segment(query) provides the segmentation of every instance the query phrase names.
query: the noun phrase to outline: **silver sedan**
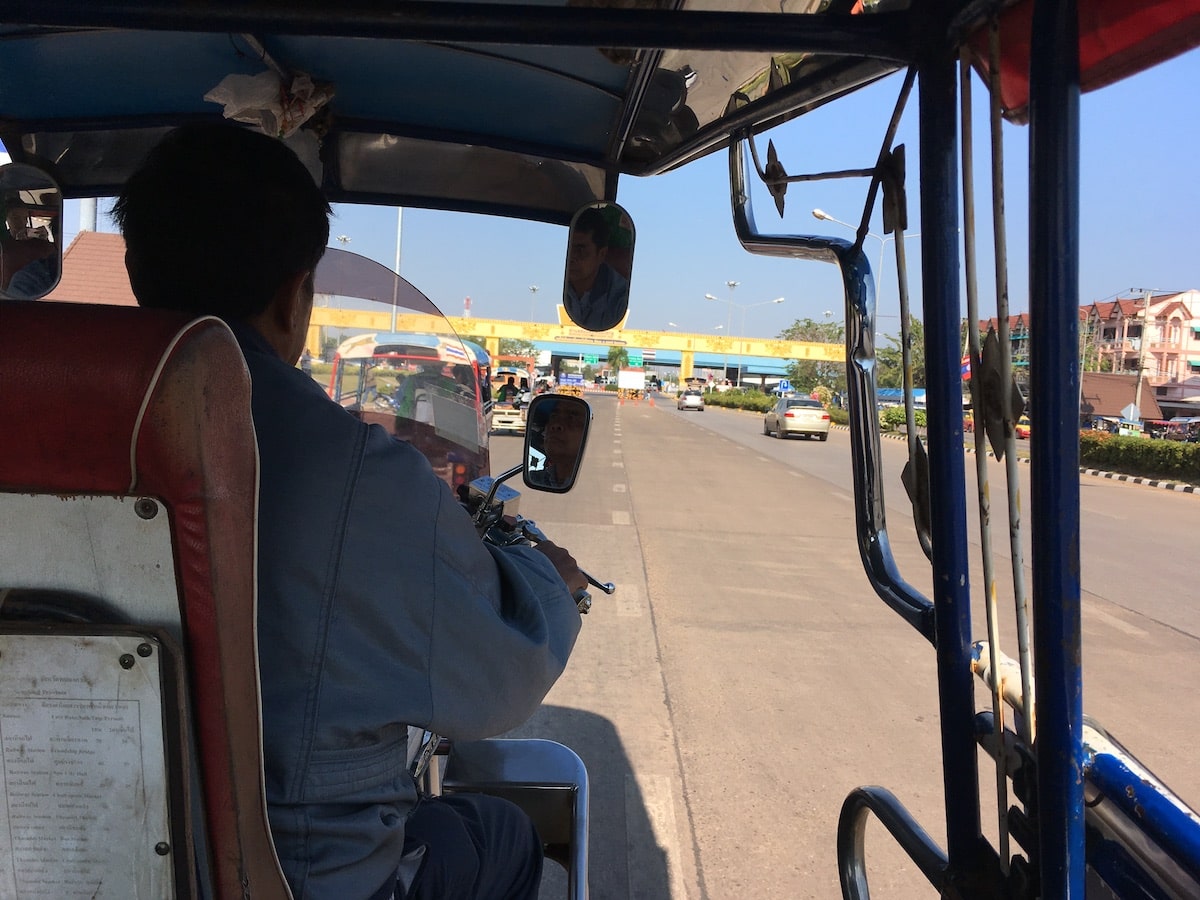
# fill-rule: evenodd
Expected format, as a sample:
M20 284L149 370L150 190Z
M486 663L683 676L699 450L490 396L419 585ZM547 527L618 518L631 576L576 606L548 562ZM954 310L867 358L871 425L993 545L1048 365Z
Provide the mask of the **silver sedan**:
M778 400L774 407L765 414L763 426L763 434L773 434L778 438L783 439L795 434L807 437L815 437L821 441L827 441L831 423L830 415L819 401L813 399L800 397L785 397Z

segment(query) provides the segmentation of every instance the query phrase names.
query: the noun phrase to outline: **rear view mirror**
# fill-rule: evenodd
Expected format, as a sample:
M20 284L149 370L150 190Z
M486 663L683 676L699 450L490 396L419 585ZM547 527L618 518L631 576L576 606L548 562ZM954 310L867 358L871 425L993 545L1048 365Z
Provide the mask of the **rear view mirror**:
M632 220L624 209L615 203L602 202L588 205L577 212L572 220L568 241L568 250L563 293L563 306L570 320L580 327L590 331L605 331L617 327L627 314L635 235Z
M586 401L579 397L545 394L533 398L527 412L523 478L526 486L534 489L553 492L566 492L572 488L581 466L591 419L591 409Z
M22 164L0 165L0 295L6 299L32 300L44 297L57 285L61 275L62 251L61 243L63 202L62 193L53 179L35 167Z

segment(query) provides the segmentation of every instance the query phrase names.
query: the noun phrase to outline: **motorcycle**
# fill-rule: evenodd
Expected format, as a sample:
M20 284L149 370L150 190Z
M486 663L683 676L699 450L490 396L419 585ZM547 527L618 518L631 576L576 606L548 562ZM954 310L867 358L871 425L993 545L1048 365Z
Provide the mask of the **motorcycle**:
M496 739L452 743L428 731L410 729L410 772L426 795L460 792L477 792L500 796L517 804L529 815L543 841L546 857L561 865L567 873L567 897L577 900L587 898L588 786L586 767L570 747L542 739ZM495 477L482 476L459 490L460 498L472 517L482 541L498 546L539 543L548 539L534 522L517 514L520 494L504 483L520 473L527 488L564 492L573 487L582 459L591 417L590 408L582 398L544 394L530 400L523 461ZM593 605L589 590L583 589L573 595L581 614L587 614ZM611 596L617 588L610 582L601 582L581 569L589 584ZM544 476L550 466L560 472L552 486ZM565 456L555 454L565 446L571 451ZM574 431L561 422L577 423ZM565 440L554 437L566 432Z

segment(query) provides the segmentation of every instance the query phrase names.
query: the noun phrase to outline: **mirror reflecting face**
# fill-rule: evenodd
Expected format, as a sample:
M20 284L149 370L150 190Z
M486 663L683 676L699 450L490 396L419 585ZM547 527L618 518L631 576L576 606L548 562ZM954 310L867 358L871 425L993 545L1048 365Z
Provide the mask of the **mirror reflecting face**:
M566 492L572 488L581 465L591 418L591 408L583 398L548 394L536 396L531 402L528 410L526 427L524 483L534 489L555 492Z
M62 194L54 180L35 167L22 164L0 165L0 205L3 217L0 223L0 295L7 299L31 300L44 297L57 285L61 275L62 251L61 239L63 203Z
M570 227L563 297L564 309L572 322L588 331L604 331L617 327L627 314L635 235L632 219L624 209L615 203L602 202L587 205L575 214Z

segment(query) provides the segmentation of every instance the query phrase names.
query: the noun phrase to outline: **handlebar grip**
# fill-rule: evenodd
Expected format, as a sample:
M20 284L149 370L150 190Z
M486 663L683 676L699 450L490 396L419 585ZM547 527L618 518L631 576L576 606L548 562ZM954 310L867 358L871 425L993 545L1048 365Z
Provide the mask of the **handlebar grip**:
M585 589L581 589L572 595L577 604L577 607L581 615L585 615L589 612L592 605L592 601L590 593Z

